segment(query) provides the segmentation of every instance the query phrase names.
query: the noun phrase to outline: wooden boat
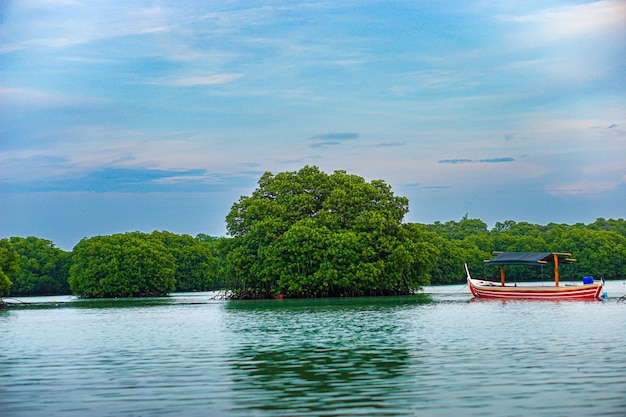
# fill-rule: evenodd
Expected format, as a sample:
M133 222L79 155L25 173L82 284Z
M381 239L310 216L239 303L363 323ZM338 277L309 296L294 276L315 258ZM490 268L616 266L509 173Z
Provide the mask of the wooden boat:
M481 280L472 278L466 263L467 282L473 297L499 299L529 299L552 300L592 300L599 299L604 282L603 278L600 282L594 282L593 277L584 277L582 285L559 285L559 264L576 262L569 253L542 252L493 252L498 255L494 259L483 261L489 265L498 265L500 269L500 282ZM549 285L523 285L519 286L506 283L505 270L505 265L545 265L552 264L554 271L554 282Z

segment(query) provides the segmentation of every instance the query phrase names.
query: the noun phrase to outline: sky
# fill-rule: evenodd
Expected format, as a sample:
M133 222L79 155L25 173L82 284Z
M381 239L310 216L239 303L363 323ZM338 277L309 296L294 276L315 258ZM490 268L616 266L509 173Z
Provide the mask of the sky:
M277 1L131 0L0 0L0 237L37 235L68 251L83 238L132 231L165 230L180 234L226 236L225 216L239 197L251 194L263 172L296 171L309 164L329 173L338 170L390 184L394 193L410 199L406 222L431 223L477 217L490 227L507 220L539 224L592 222L599 218L626 218L626 2L621 0L591 1L527 0L409 1L327 0Z

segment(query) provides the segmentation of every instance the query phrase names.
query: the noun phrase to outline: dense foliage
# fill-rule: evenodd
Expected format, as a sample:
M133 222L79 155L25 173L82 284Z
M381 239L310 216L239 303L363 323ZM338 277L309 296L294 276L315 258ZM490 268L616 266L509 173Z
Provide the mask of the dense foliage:
M203 291L215 289L218 281L220 262L215 252L215 241L203 235L202 238L194 238L188 235L180 235L165 231L155 231L151 234L137 232L107 236L100 236L83 240L74 248L72 266L70 270L69 283L74 294L84 297L125 297L165 295L173 291Z
M576 264L563 266L562 277L573 276L577 279L585 275L602 276L606 279L623 279L626 275L626 222L622 220L607 220L600 218L588 225L580 224L571 225L551 223L547 225L541 225L512 221L498 222L490 232L482 221L465 217L460 222L450 221L444 224L437 222L426 227L431 231L444 238L450 246L448 254L457 260L446 268L436 267L440 269L439 273L433 273L432 284L460 283L465 282L461 258L465 260L473 271L479 271L483 274L482 260L491 258L492 251L547 252L570 252L577 260ZM542 279L542 276L550 277L552 272L544 271L540 268L533 269L511 267L512 272L532 280ZM485 268L484 275L488 278L496 278L499 272L496 268Z
M12 245L8 239L0 239L0 297L6 296L9 294L12 283L8 275L18 270L18 256L12 249Z
M498 280L498 268L484 267L483 260L492 258L492 251L569 252L579 261L572 267L562 266L562 278L590 275L607 279L626 279L626 220L599 218L591 224L555 224L539 225L509 220L496 223L491 231L483 221L465 216L459 221L437 222L427 225L401 222L408 209L407 198L395 196L388 185L380 180L368 181L340 170L329 175L309 166L296 172L264 173L251 196L243 196L232 207L226 218L230 238L218 238L202 234L194 237L159 230L149 234L137 232L84 239L70 253L57 248L51 241L34 237L0 239L0 296L64 294L70 291L81 297L119 297L168 294L173 291L197 291L227 289L239 298L285 296L289 297L406 294L426 284L465 283L463 264L467 262L474 276ZM551 277L551 270L508 267L508 278L537 280Z
M18 259L18 268L8 275L13 283L10 294L14 296L33 295L46 295L69 294L68 276L71 259L71 254L55 247L54 243L48 240L31 236L26 238L14 237L10 239L13 251Z
M228 287L239 297L267 297L281 295L294 297L319 296L407 294L428 282L428 271L436 256L436 247L420 239L421 229L402 226L401 222L408 209L408 199L394 195L387 184L379 180L368 183L362 178L339 170L330 175L323 173L316 167L307 166L297 172L266 173L260 178L257 189L249 196L243 196L232 208L227 217L227 228L232 238L223 242L222 249L226 256L226 276Z
M168 253L174 256L175 264L175 291L204 291L216 289L216 284L218 281L220 263L214 251L214 244L208 243L213 241L203 237L199 239L195 239L189 235L180 235L165 231L154 231L152 236L163 243Z
M151 296L165 295L174 290L176 265L174 256L168 252L164 244L155 238L140 232L134 232L109 236L100 236L81 240L73 250L73 264L70 269L69 283L73 293L79 296L89 298Z

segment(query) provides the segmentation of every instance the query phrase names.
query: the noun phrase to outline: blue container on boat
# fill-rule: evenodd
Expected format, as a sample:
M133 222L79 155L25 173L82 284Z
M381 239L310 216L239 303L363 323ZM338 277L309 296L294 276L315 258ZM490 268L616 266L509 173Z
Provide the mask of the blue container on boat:
M583 284L587 285L588 284L593 284L594 282L594 280L592 276L586 276L584 277L583 278Z

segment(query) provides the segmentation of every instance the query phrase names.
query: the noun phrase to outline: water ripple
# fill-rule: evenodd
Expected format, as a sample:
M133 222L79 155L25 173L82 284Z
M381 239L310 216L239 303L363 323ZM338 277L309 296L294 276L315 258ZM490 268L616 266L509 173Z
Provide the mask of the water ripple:
M3 417L48 416L312 416L453 416L555 416L622 415L626 407L626 375L622 369L626 350L626 305L613 301L602 303L469 302L468 297L442 292L431 297L343 300L293 300L257 302L218 302L208 294L180 295L164 300L87 302L71 300L63 308L46 299L47 307L13 309L0 313L0 330L4 336L0 356L0 413Z

